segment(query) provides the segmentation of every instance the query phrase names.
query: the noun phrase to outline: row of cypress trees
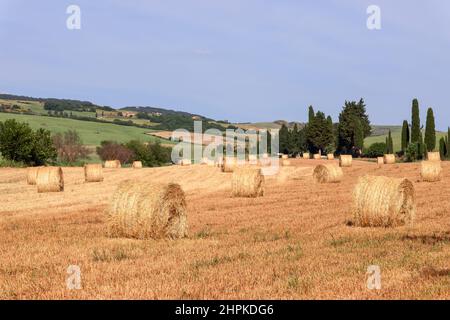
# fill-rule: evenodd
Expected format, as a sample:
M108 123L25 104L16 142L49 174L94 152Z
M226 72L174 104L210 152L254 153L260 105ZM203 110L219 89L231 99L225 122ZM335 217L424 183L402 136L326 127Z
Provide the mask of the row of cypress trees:
M416 98L412 102L412 113L411 126L406 119L403 122L401 138L401 152L406 155L406 157L413 161L416 160L425 159L427 152L435 151L437 146L435 120L434 112L432 108L428 108L425 129L425 136L423 136L423 125L421 127L419 102ZM441 153L441 158L446 158L450 157L449 150L450 127L447 137L442 137L439 142L439 150Z

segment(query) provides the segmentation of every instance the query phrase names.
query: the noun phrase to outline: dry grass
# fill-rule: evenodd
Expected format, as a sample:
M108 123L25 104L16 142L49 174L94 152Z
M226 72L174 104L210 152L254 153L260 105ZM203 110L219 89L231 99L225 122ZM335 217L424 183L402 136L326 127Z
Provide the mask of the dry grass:
M355 160L351 168L344 168L345 178L340 184L313 184L312 170L319 161L292 159L292 166L279 169L301 171L297 179L287 179L280 184L275 177L266 177L264 198L230 198L230 175L222 173L216 167L200 166L130 169L104 169L104 182L84 184L83 168L64 168L65 192L37 194L35 188L26 184L26 169L0 168L0 299L233 299L449 299L450 231L450 163L443 162L443 180L432 184L421 182L419 163L383 167L382 174L394 178L407 178L413 182L416 190L417 213L414 225L391 228L363 228L346 225L351 216L352 191L362 174L380 175L377 164ZM126 179L166 183L176 181L186 193L189 230L187 238L173 241L159 240L142 240L106 237L106 211L117 186ZM68 290L65 285L67 267L73 264L79 265L82 272L82 290ZM366 286L366 267L379 264L382 274L382 290L368 290Z

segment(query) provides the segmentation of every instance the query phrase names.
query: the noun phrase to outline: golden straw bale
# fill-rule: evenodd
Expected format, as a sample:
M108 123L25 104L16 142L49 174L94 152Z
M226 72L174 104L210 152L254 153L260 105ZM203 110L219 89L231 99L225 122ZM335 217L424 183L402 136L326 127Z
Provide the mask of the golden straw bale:
M421 176L423 180L423 181L432 182L436 182L441 180L442 178L442 169L441 162L439 161L422 161L421 166Z
M105 162L104 167L107 168L121 168L121 162L118 160L108 160L106 161Z
M440 152L429 152L428 151L427 156L428 161L441 161Z
M378 166L380 166L384 165L384 157L377 157L377 162Z
M237 165L236 158L232 157L224 157L221 166L221 171L226 173L233 172L233 171Z
M317 165L313 173L314 180L319 183L332 183L339 182L342 180L343 176L343 172L341 168L335 165Z
M284 154L282 155L282 159L287 159L290 157L288 155Z
M331 154L327 154L327 160L334 160L335 159L334 154L330 153Z
M41 167L38 171L36 181L37 189L38 193L53 192L59 192L64 191L64 185L63 172L61 167Z
M413 183L406 179L372 176L362 176L359 180L354 190L353 196L354 200L354 222L356 226L367 227L390 227L407 224L412 224L415 214L415 195Z
M232 175L232 196L237 197L256 197L264 195L264 177L262 174L261 169L247 166L243 167L235 168Z
M39 169L39 168L43 167L41 166L37 167L28 167L27 170L27 184L32 185L36 185L37 174Z
M143 167L142 162L140 161L133 161L132 166L132 168L134 168L138 169Z
M258 160L257 155L251 154L248 155L248 160L250 164L257 164L258 162Z
M181 160L180 161L180 165L183 166L190 166L192 164L191 159L183 159Z
M310 159L310 153L303 153L303 159Z
M394 164L396 163L396 159L394 154L385 154L384 157L384 164Z
M264 153L262 156L263 159L268 159L269 157L268 153Z
M313 157L315 160L320 160L321 158L321 154L314 154Z
M101 164L86 164L84 167L85 182L99 182L103 181L103 169Z
M342 167L351 167L352 165L352 156L350 155L340 155L339 162L339 166Z
M108 235L115 237L128 237L141 239L180 238L187 236L186 202L184 192L178 184L170 183L154 183L130 181L125 181L118 186L113 196L107 220L108 224Z
M200 164L205 165L209 164L208 163L208 158L207 157L203 157L201 160Z

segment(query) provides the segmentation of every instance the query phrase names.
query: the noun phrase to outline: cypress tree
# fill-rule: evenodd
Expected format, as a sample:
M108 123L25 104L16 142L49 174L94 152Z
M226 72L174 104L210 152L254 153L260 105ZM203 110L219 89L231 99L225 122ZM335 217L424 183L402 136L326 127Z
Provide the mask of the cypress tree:
M409 125L407 121L408 120L404 120L402 129L401 146L403 152L406 150L409 144Z
M444 137L441 137L440 141L439 142L439 150L441 158L441 159L445 159L446 158L447 150L446 142Z
M313 107L314 106L309 106L309 111L308 122L310 125L313 121L315 117L315 113Z
M283 123L281 128L279 131L279 152L288 154L290 150L289 149L289 131L286 125Z
M414 99L412 103L412 114L411 135L411 142L414 143L419 143L420 137L420 117L419 104L417 99Z
M364 142L364 130L361 122L359 119L355 118L355 131L354 142L354 146L361 151L363 150Z
M427 112L426 126L425 135L425 143L427 146L427 151L432 151L435 149L436 145L436 139L435 122L434 113L432 108L429 108Z
M393 154L394 153L394 149L392 135L390 129L389 132L388 136L389 150L389 154Z

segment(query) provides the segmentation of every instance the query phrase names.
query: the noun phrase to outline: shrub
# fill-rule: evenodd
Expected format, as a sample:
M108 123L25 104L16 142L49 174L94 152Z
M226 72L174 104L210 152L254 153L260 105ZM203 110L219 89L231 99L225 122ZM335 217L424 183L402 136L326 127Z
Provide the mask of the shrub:
M412 162L416 161L420 158L418 144L416 143L411 143L407 148L405 154L406 155L406 159L404 159L408 162Z
M56 158L56 151L52 143L52 142L49 130L40 129L33 131L27 123L19 123L14 118L0 123L0 152L5 160L17 162L21 162L28 165L42 165L48 162L54 161Z
M137 140L132 140L126 144L126 147L133 152L133 156L132 160L141 161L145 167L146 166L150 167L159 166L171 162L171 149L166 147L161 146L159 142L146 144Z
M110 160L118 160L122 163L128 163L133 160L134 156L134 152L122 144L112 141L102 141L100 147L97 147L97 153L103 161Z
M367 149L366 153L367 157L372 158L382 157L384 155L387 148L386 143L380 142L378 143L374 143Z
M58 154L58 159L63 162L72 163L82 158L86 158L89 154L89 150L84 146L80 137L77 131L73 130L70 130L64 133L58 133L54 135L52 139Z

